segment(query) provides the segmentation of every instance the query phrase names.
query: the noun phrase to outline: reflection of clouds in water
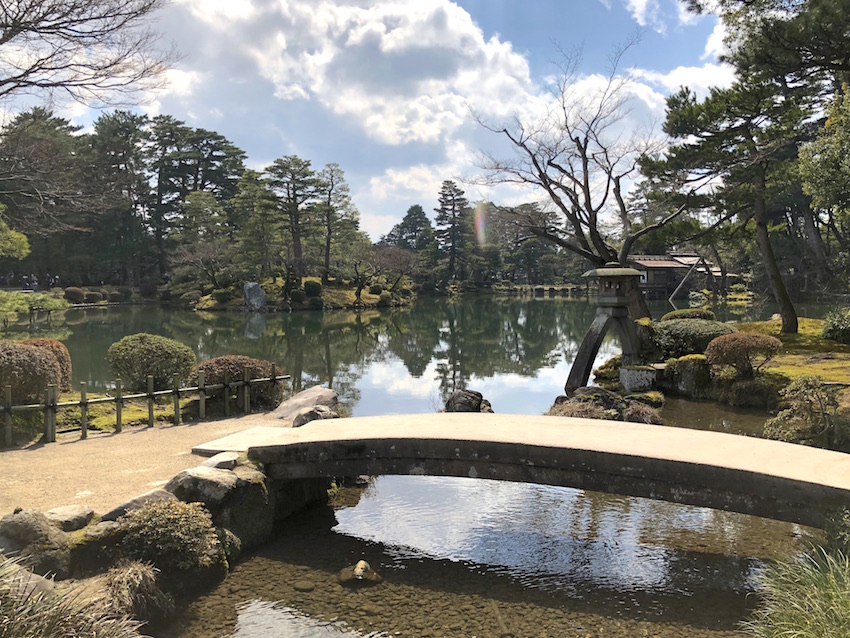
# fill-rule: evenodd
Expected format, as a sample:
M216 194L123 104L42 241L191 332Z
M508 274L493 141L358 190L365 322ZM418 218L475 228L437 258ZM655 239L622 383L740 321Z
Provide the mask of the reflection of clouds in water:
M292 609L274 603L256 600L242 604L238 610L236 629L228 638L253 638L259 636L273 636L280 638L356 638L363 635L351 631L341 623L324 622L310 618Z
M354 416L361 416L405 412L409 413L430 412L443 407L439 396L439 384L438 365L448 363L441 359L431 359L420 378L410 374L403 362L392 356L387 356L384 361L374 362L363 370L357 386L362 392L362 399L353 409ZM538 369L533 376L524 376L514 373L495 374L489 377L477 377L473 375L468 379L467 388L481 392L490 401L497 412L508 413L542 413L549 409L555 397L562 393L573 359L560 360L554 366ZM594 369L621 351L618 340L610 336L604 340L594 365Z
M588 584L623 591L690 591L707 588L738 591L749 588L747 559L737 557L733 546L729 556L714 553L690 554L664 544L664 533L657 537L651 532L660 518L680 526L679 533L705 534L714 517L697 508L610 495L587 494L575 489L491 481L433 477L390 477L380 477L356 507L337 511L337 532L392 546L391 552L399 562L423 557L440 558L486 566L489 570L507 574L529 587L578 593Z
M430 397L435 388L436 362L432 360L427 366L423 376L418 378L410 375L404 363L398 360L385 360L387 361L372 364L364 374L362 384L375 387L379 387L389 394L403 394L423 398Z

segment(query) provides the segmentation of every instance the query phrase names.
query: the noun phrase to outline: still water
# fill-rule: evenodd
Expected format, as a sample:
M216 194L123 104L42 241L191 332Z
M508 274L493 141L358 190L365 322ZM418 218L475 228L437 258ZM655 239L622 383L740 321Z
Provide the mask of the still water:
M553 487L452 478L386 476L374 479L367 489L344 489L337 504L285 521L275 541L242 562L218 589L191 604L172 625L151 630L159 638L229 637L500 636L732 636L754 602L755 575L765 563L800 551L808 530L762 519L654 501ZM422 300L409 310L272 315L206 314L143 306L70 312L58 332L73 356L75 380L103 390L112 382L104 358L109 345L129 333L152 332L185 342L202 358L236 353L274 361L291 377L293 392L317 383L334 387L353 416L435 411L453 390L465 387L481 391L499 413L542 413L561 391L576 351L596 309L578 300L480 299L457 301ZM720 409L713 405L670 401L664 412L668 423L758 435L764 416ZM336 583L337 571L364 558L385 577L377 587L351 590ZM620 351L616 340L607 340L599 355L600 362Z

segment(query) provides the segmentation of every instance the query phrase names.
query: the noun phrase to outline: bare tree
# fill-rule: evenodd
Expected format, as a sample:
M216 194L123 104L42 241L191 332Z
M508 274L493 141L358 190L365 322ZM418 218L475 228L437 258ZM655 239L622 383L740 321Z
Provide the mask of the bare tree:
M159 36L148 27L151 15L166 4L166 0L0 0L0 98L8 98L27 93L49 98L66 97L85 103L118 104L142 90L152 88L161 82L164 70L177 59L173 49L158 50Z
M553 93L554 100L547 113L535 119L515 117L509 125L497 125L475 116L483 127L508 139L515 153L507 159L488 154L482 157L478 167L484 169L483 184L513 183L542 189L553 208L550 212L519 215L516 220L528 238L541 237L581 256L598 267L613 261L625 265L632 246L638 238L668 224L686 209L679 205L653 224L633 228L633 214L628 196L629 187L639 176L639 159L663 148L663 141L649 131L626 131L631 106L633 78L618 71L622 56L635 40L611 55L608 75L593 89L578 87L580 54L566 54ZM639 289L635 283L630 311L634 317L648 316L648 309Z

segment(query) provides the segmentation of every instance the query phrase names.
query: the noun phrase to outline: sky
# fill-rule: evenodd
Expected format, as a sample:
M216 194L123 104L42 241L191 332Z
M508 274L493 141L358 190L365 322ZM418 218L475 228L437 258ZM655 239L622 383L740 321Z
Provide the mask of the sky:
M175 0L157 15L156 29L184 55L168 75L168 87L149 97L142 110L150 115L168 114L192 126L219 132L248 154L248 167L261 170L277 158L293 154L309 160L316 170L333 161L344 170L362 226L375 241L399 222L409 207L417 203L432 215L442 181L456 180L472 202L488 199L504 205L539 200L543 195L502 187L491 191L474 183L479 153L510 154L504 140L475 122L472 112L495 126L515 116L532 120L552 102L551 88L564 55L582 51L575 91L589 91L609 69L611 52L638 32L641 41L626 52L620 67L638 77L631 90L635 100L628 126L658 126L664 119L664 97L684 84L702 96L710 86L726 86L734 79L732 70L717 63L723 33L714 16L691 16L674 0L289 0ZM97 114L78 107L69 112L77 123L88 125Z

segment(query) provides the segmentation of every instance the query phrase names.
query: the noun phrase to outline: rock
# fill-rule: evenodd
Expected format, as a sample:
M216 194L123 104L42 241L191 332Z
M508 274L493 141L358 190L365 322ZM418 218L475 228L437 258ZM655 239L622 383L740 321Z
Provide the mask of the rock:
M94 509L83 505L76 504L54 508L46 512L45 515L48 519L63 531L68 532L80 530L90 522L94 516Z
M334 411L339 402L337 391L317 385L300 392L282 403L274 410L273 414L276 418L293 421L296 415L304 408L312 408L319 405L325 406Z
M55 584L53 580L39 575L23 567L14 564L10 567L15 573L14 580L14 584L8 582L8 586L12 587L24 596L35 595L48 595L55 591Z
M43 513L33 510L21 510L0 519L0 550L5 554L20 556L26 565L36 573L42 575L52 574L61 579L70 576L70 544L68 535L52 523Z
M232 471L210 467L202 465L182 471L175 476L164 486L165 490L185 502L203 502L211 512L217 511L221 503L237 485L237 477Z
M237 464L240 453L227 451L216 454L201 464L201 466L228 470L232 470Z
M248 282L243 285L243 293L246 306L249 312L262 312L266 310L267 298L265 292L259 283L255 282Z
M445 405L445 412L479 412L494 413L490 402L484 399L482 394L476 391L470 390L460 390L454 392L449 398Z
M157 488L136 497L125 502L106 513L101 517L100 521L114 521L123 516L129 511L139 509L149 503L177 499L172 493L161 488Z
M303 592L309 592L315 590L315 585L313 582L306 580L298 580L293 583L293 587L296 591Z
M355 586L374 585L383 581L382 577L372 569L370 565L364 560L360 560L355 565L344 568L338 573L338 582L344 585Z
M73 544L71 551L71 564L72 572L75 576L83 574L100 573L114 563L118 544L124 536L122 525L115 521L102 521L86 528L82 534L82 538Z
M317 406L303 408L292 418L292 428L300 427L311 421L324 419L339 418L338 414L325 405L315 405Z
M266 475L248 466L237 466L234 471L237 480L236 487L218 505L217 509L211 509L214 524L218 527L225 528L234 534L240 541L240 550L243 551L264 543L271 537L275 518L275 504L273 492L268 489Z

